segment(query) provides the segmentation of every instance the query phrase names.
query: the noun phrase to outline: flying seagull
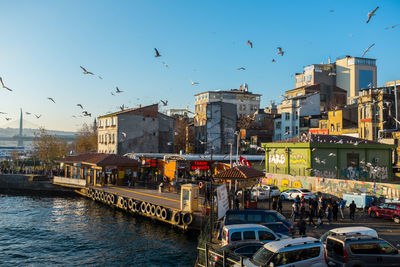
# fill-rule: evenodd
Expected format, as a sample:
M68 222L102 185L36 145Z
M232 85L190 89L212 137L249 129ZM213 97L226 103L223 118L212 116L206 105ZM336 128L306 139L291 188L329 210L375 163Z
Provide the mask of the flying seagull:
M56 103L54 99L50 97L48 97L46 98L54 103Z
M102 77L98 75L97 77L102 80L104 79Z
M164 67L168 68L169 67L166 62L163 61L162 63Z
M278 51L277 53L279 56L279 53L282 57L283 56L285 52L283 51L281 47L277 47Z
M0 81L2 85L3 88L8 90L11 91L13 90L11 89L6 86L5 85L2 78L0 76Z
M155 57L160 57L161 56L158 50L156 49L158 48L154 48L156 54Z
M200 83L198 82L193 82L191 79L190 81L192 85L198 85Z
M366 49L361 57L365 57L364 56L370 49L371 48L376 44L374 43L371 45Z
M83 106L80 104L75 105L79 107L82 109L83 109Z
M112 92L111 91L111 95L115 96L116 95Z
M31 115L31 113L29 112L25 112L26 115Z
M246 68L242 67L238 68L236 69L238 70L246 70Z
M331 13L335 12L333 11L335 10L330 10Z
M253 47L253 43L249 40L245 43L248 44L252 49Z
M121 111L124 111L126 107L125 108L124 104L121 106L120 107Z
M390 26L385 28L386 30L391 29L393 29L399 25L400 24L395 24L397 25Z
M34 114L37 119L38 119L43 115L38 115Z
M367 23L371 20L372 16L375 16L375 12L377 11L379 7L377 6L373 11L367 14L368 18L366 22Z
M122 93L124 91L119 90L118 86L117 88L116 86L116 93Z
M161 100L160 100L164 106L167 106L168 104L168 100L165 101Z
M80 66L80 67L83 71L83 74L87 75L86 74L94 75L94 73L87 71L84 67Z
M275 63L277 61L274 59L272 59L272 62Z
M81 113L85 116L87 116L91 117L91 113L86 112L88 111L84 111Z
M125 140L127 138L127 134L125 132L121 132L121 133Z
M5 117L6 121L8 121L12 119L7 117L6 118Z
M335 72L331 72L327 75L330 76L336 76L337 74Z

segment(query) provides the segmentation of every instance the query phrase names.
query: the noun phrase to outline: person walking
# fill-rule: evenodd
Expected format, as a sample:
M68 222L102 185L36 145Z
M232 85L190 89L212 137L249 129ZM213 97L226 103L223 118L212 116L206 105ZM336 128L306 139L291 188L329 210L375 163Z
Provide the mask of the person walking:
M277 203L278 205L276 197L274 197L272 203L272 208L273 210L277 210Z
M293 221L297 221L296 220L299 214L299 203L295 202L294 202L292 206L292 217Z
M282 200L279 196L278 198L277 205L277 211L281 213L282 213Z
M301 236L305 236L306 234L306 229L307 225L305 220L301 217L300 216L299 222L298 220L297 226L299 230L299 235Z
M330 203L328 203L327 208L327 215L328 225L330 225L332 220L333 210L332 204Z
M323 218L325 217L325 213L322 207L323 206L319 206L318 211L318 226L324 225L323 224Z
M349 204L350 214L350 219L354 221L355 213L356 209L356 205L354 201L354 199L350 205Z
M344 219L344 213L346 201L342 199L340 199L339 209L341 214L341 218Z
M336 221L338 220L338 214L339 206L337 201L333 201L332 209L333 213L333 220Z
M314 217L312 212L310 208L310 211L306 211L306 217L307 215L309 225L313 224L314 227L317 227L317 224L313 221L313 217Z

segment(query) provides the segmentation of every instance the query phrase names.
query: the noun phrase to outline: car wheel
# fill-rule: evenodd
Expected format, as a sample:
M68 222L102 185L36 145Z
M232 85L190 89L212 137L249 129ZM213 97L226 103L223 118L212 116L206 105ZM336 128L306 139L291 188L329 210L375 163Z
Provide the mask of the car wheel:
M393 219L395 223L399 224L400 222L400 217L399 216L395 216Z
M375 218L377 218L377 215L375 211L371 211L370 216L370 217Z

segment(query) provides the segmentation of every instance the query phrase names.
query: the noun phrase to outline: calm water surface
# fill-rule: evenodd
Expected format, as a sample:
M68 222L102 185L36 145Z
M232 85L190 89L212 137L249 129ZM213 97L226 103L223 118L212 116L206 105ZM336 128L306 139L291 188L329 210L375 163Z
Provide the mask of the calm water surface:
M111 266L193 266L195 261L197 240L195 237L185 235L167 225L163 225L149 220L114 210L101 204L82 198L54 198L0 195L0 266L37 266L62 265L75 266L80 265Z

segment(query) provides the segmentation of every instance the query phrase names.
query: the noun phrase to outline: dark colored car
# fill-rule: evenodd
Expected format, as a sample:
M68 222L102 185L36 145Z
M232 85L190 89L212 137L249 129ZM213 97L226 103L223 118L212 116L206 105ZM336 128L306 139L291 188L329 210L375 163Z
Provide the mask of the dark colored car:
M245 257L252 257L254 253L260 249L265 243L258 241L241 241L239 242L233 242L227 245L211 251L209 259L209 266L223 266L223 253L225 250L226 260L226 266L232 266L235 264L231 260L238 262L240 261L240 256Z
M250 209L244 210L228 210L225 216L224 225L241 224L246 224L250 223L260 224L264 225L266 223L277 222L281 222L292 231L294 230L293 223L288 220L285 216L276 211L272 210L264 210L260 209L256 210Z
M364 235L344 235L342 236L328 236L326 243L326 252L328 264L330 266L350 267L359 266L399 266L400 260L400 255L398 249L383 239Z
M374 206L369 208L368 212L370 216L370 217L377 218L375 217L390 219L394 220L396 223L400 223L400 204L396 203L386 203L378 206Z
M276 233L280 235L289 236L290 236L293 234L292 230L288 227L282 222L271 222L267 223L263 223L261 224L267 227Z

